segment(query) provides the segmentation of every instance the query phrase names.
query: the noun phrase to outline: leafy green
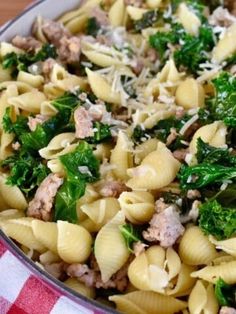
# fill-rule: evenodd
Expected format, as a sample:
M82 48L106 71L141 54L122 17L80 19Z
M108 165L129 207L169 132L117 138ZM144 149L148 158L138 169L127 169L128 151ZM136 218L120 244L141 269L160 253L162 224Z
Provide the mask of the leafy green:
M108 140L112 138L111 129L110 131L111 126L110 125L104 124L100 122L96 122L93 124L93 128L97 131L94 132L94 136L86 139L87 141L88 142L92 144L100 143L104 141Z
M70 112L74 109L79 105L81 105L81 101L79 99L77 94L68 92L65 92L63 95L53 100L51 104L61 113L63 114L63 113L68 111Z
M29 129L28 124L27 126L28 121L27 117L26 117L19 115L16 117L16 121L14 123L12 120L11 116L12 111L12 107L7 107L9 108L6 108L5 114L4 114L2 123L4 131L7 133L15 133L18 138L22 133L29 131Z
M27 196L31 195L43 180L47 176L49 172L46 166L41 162L40 158L33 157L28 152L22 151L10 157L1 162L1 167L10 169L10 174L7 180L7 184L14 186L15 185L19 187Z
M141 142L143 138L157 138L165 143L171 131L171 129L176 129L177 133L181 129L184 124L192 117L188 115L186 115L180 119L174 118L176 117L172 117L162 120L160 120L153 128L144 130L139 125L135 127L132 135L132 139L137 143ZM176 139L169 147L173 150L183 147L183 144L180 142L184 139L183 137L179 135Z
M159 32L149 37L149 42L152 47L157 50L160 56L162 63L165 61L166 57L165 57L169 42L173 45L177 45L174 54L174 59L177 66L180 67L182 66L188 69L191 73L196 74L199 69L199 65L206 62L208 60L207 53L213 49L214 45L214 36L212 28L206 25L201 26L199 29L199 36L194 36L187 33L180 24L176 23L171 25L171 30L168 32Z
M226 119L226 123L232 122L234 120L229 120L229 118L236 118L236 78L228 72L221 72L219 76L212 81L214 85L215 89L215 96L208 102L208 106L210 111L212 115L215 120L222 120Z
M208 52L212 50L214 46L214 36L212 28L205 26L200 26L199 33L198 37L187 34L182 38L183 44L181 44L179 49L174 52L174 58L175 62L178 67L182 66L188 69L191 73L196 74L199 69L199 65L208 61L208 57L206 52Z
M60 220L68 221L72 223L76 223L78 220L76 210L76 203L79 198L83 196L85 192L86 184L83 180L78 182L78 180L73 181L70 177L70 179L65 180L62 186L58 191L56 196L55 203L54 219L55 221Z
M230 285L225 282L222 278L219 278L216 283L215 290L215 294L218 301L221 306L223 306L236 307L236 285Z
M207 234L211 234L219 240L226 239L232 236L236 231L236 208L230 208L223 207L215 200L211 201L208 201L200 206L200 214L199 225L202 230Z
M132 224L128 223L120 226L119 227L119 228L124 239L127 247L129 250L129 251L133 252L133 245L135 242L142 241L141 234L139 229L134 227Z
M14 52L6 54L3 58L2 65L4 69L12 68L12 75L17 75L18 71L28 71L28 67L33 64L39 61L44 61L49 58L53 58L54 60L57 56L57 53L55 48L53 45L49 44L44 44L42 48L35 54L26 53L24 54L17 54Z
M88 19L86 27L86 34L96 37L101 27L101 26L95 17L92 17Z
M19 138L20 141L25 149L38 151L40 149L48 145L48 144L53 137L58 134L65 130L70 118L70 114L66 113L62 114L58 113L58 114L50 118L42 124L38 124L35 131L23 133Z
M180 182L180 187L185 190L192 189L198 189L212 184L221 183L226 180L234 180L236 177L236 167L228 167L215 164L202 163L198 165L190 166L182 165L180 171L178 175Z
M150 10L146 12L142 15L142 18L134 22L134 28L136 32L139 32L146 28L153 26L160 18L160 14L159 14L158 10Z
M165 54L169 43L174 44L178 44L180 40L185 32L181 25L179 24L174 24L172 28L169 32L161 32L159 31L155 34L150 36L149 39L149 43L152 48L156 49L159 54L162 64L165 60Z
M236 166L236 156L232 156L227 148L218 148L211 146L203 141L201 138L198 138L197 143L197 152L196 156L199 164L202 163L216 164L214 163L220 164L226 166Z
M67 179L57 193L55 203L55 207L54 220L66 220L72 222L77 222L76 207L76 202L80 197L84 195L87 182L93 182L99 179L99 162L94 155L91 146L87 142L83 141L77 147L74 152L61 156L59 158L65 170L67 175Z

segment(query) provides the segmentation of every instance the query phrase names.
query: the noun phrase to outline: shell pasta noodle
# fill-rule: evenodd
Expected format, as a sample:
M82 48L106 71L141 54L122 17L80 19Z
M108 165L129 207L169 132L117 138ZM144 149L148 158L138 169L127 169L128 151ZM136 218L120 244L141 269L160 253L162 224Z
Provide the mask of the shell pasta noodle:
M236 141L236 45L234 40L236 32L236 7L234 1L174 0L85 0L77 7L52 21L43 15L36 18L27 36L16 35L0 45L0 229L40 268L62 282L67 288L88 299L94 299L105 306L109 314L113 309L125 314L229 314L236 309L235 293L236 281Z

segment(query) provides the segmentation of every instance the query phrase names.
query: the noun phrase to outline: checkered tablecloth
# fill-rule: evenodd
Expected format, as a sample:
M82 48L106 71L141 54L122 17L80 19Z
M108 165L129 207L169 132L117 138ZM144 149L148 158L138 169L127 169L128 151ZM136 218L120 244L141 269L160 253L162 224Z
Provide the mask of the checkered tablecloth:
M99 314L91 310L89 310L74 302L51 287L38 276L31 272L28 267L9 251L7 247L0 237L0 314L79 314Z

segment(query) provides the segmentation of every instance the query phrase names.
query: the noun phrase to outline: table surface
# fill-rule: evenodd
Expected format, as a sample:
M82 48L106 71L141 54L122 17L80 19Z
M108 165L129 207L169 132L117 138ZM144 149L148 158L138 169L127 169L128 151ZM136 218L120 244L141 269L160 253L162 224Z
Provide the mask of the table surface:
M20 13L21 13L26 6L33 2L32 0L0 0L0 26L7 22L9 20L13 18Z

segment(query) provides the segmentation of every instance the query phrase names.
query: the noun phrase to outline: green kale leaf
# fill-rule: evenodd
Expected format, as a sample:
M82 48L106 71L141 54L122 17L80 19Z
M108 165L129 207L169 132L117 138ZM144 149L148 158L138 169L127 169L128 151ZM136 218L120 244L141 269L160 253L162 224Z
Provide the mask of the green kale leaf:
M58 191L56 197L55 202L54 221L61 220L68 221L72 223L77 223L78 220L76 210L76 203L78 199L84 195L85 191L86 185L85 181L80 181L69 178L65 180L62 186Z
M61 113L68 112L66 111L72 112L77 106L81 105L81 101L79 99L77 94L75 93L65 92L63 95L53 100L51 104Z
M119 228L123 237L125 241L126 245L130 252L133 252L133 245L135 242L142 241L141 233L139 228L133 226L132 224L128 223L120 226L119 227Z
M226 306L235 308L236 306L236 285L230 285L225 282L222 278L219 278L216 283L215 288L215 294L218 301L221 306Z
M29 129L28 124L27 126L28 121L27 117L26 117L19 115L16 117L16 121L14 122L13 122L11 117L12 115L12 107L7 107L9 108L6 108L5 114L4 114L2 123L3 127L3 130L7 133L15 133L17 137L17 138L23 133L29 131Z
M61 156L59 158L67 174L67 178L59 190L56 196L55 205L54 220L66 220L72 222L77 222L76 207L76 201L85 194L86 183L95 181L99 179L99 162L94 155L91 146L87 142L83 141L77 147L74 152Z
M42 48L35 54L26 53L24 54L17 54L14 52L6 54L3 58L2 65L4 69L12 68L12 76L16 76L19 71L24 71L28 72L28 67L33 64L40 61L44 61L49 58L53 58L54 60L57 56L56 48L52 45L48 44L44 44Z
M212 28L205 26L201 26L199 30L199 34L197 37L192 35L188 34L182 37L182 42L179 49L174 52L174 58L175 62L178 67L182 66L189 70L191 73L196 74L200 70L199 66L201 63L205 63L209 59L206 52L208 52L212 50L214 46L214 36Z
M198 165L190 166L182 165L179 173L177 177L179 178L180 182L180 186L182 190L197 189L202 188L209 185L214 184L221 183L226 180L236 180L236 167L229 167L223 166L216 164L202 163Z
M87 138L86 140L88 143L95 144L103 142L108 140L112 138L111 129L110 131L111 126L106 124L104 124L100 122L96 122L93 124L93 128L97 131L94 132L94 136L92 137Z
M213 235L216 239L220 240L230 238L236 231L236 208L230 208L222 207L220 203L215 200L206 202L200 206L200 214L199 225L205 234L209 235Z
M97 36L99 31L101 28L101 26L95 17L92 17L88 19L86 27L86 34L89 35L96 37Z
M214 85L215 89L215 97L209 100L208 103L209 110L215 120L225 120L228 124L233 122L235 120L228 120L231 118L236 118L236 78L227 72L222 72L219 76L212 81Z
M218 148L211 146L203 141L201 138L198 138L197 143L197 152L196 156L199 164L202 163L217 164L215 163L220 164L226 166L236 166L236 156L234 156L230 155L229 150L226 148Z
M32 195L33 193L46 176L48 175L49 171L45 165L41 162L40 158L34 157L27 152L23 151L9 157L0 163L1 167L5 168L10 170L10 174L7 180L7 184L14 186L18 186L21 190L23 192L28 196Z
M160 15L158 11L159 10L152 10L145 12L142 17L142 18L134 22L134 28L136 32L140 32L144 29L152 26L156 23L157 23L161 16Z

